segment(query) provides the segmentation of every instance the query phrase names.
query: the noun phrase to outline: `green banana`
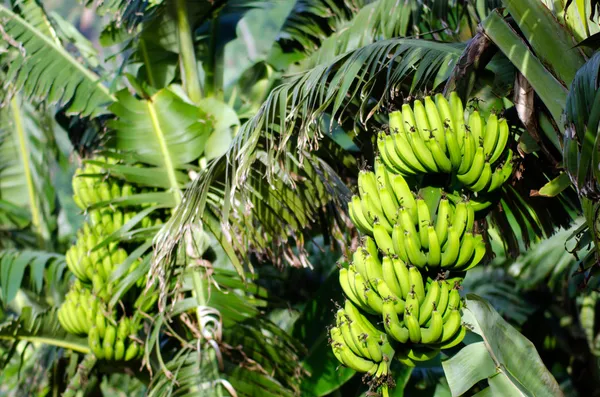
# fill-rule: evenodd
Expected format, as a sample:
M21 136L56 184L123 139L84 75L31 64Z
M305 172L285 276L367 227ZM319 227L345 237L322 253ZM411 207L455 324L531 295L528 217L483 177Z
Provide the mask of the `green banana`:
M434 160L439 170L444 173L451 173L453 165L449 157L443 152L441 147L439 143L433 135L426 141L427 147L431 153Z
M338 309L336 317L336 325L340 330L345 343L355 354L364 357L368 357L368 351L365 346L364 350L360 347L361 343L352 333L350 325L352 321L347 317L344 309Z
M409 271L409 282L411 286L412 291L415 293L419 303L419 305L424 301L425 297L425 287L423 277L417 268L413 266L409 268L408 273Z
M468 205L466 201L461 201L456 205L453 218L452 219L452 223L451 228L457 232L457 236L460 238L467 227L467 223L469 215L469 210Z
M436 163L431 152L428 148L425 140L421 137L419 133L412 130L406 132L407 139L414 153L421 164L430 172L436 173L439 171Z
M402 207L406 208L413 219L417 217L416 201L412 192L408 184L402 175L395 175L390 177L390 184L398 202Z
M427 254L427 263L429 267L436 267L440 265L441 261L441 246L438 239L438 236L433 225L429 225L427 228L427 231L429 243L429 250Z
M352 287L350 285L348 277L348 269L342 267L339 274L339 281L343 291L345 294L351 301L362 309L368 312L370 311L370 308L362 303L362 301L358 298L354 292Z
M474 139L473 135L469 129L466 129L464 136L464 140L462 157L461 164L457 171L458 174L465 174L470 168L473 162L474 156L477 149L477 143Z
M469 270L478 265L485 255L486 251L486 247L484 242L482 236L478 235L475 238L475 251L472 258L470 262L467 266L460 269L460 270L465 271Z
M496 115L492 113L487 119L485 133L483 137L483 141L484 153L487 158L490 158L497 143L499 136L498 123L498 119Z
M468 123L469 129L477 146L481 143L483 143L482 139L483 137L485 125L481 117L480 113L475 109L469 116Z
M457 229L451 228L448 232L448 238L442 252L441 259L441 267L446 268L455 266L454 264L458 257L460 249L460 235Z
M125 344L122 338L117 338L114 348L114 360L119 361L123 360L125 356Z
M358 372L365 372L374 374L377 369L377 364L356 355L350 349L343 341L343 337L338 327L332 327L330 330L330 335L332 342L332 347L337 358L346 366Z
M450 287L447 281L443 280L439 280L438 282L440 285L440 297L437 306L437 310L442 316L445 312L449 301Z
M467 186L473 185L480 177L484 167L485 161L485 155L483 146L479 146L476 152L472 162L471 167L465 174L457 174L457 179L463 184Z
M373 235L378 246L380 250L389 255L395 255L396 253L393 242L392 238L385 229L386 228L379 223L375 223L373 226Z
M116 336L116 330L114 326L108 325L106 329L102 344L102 348L104 352L104 358L107 360L114 360L114 347Z
M420 362L428 361L436 357L439 353L439 349L434 349L434 350L427 348L422 348L412 347L407 352L407 358L413 361Z
M386 167L395 173L399 173L403 174L408 175L414 174L414 170L409 166L400 158L395 150L394 145L394 140L392 136L380 133L377 140L377 144L379 151L379 155Z
M130 361L136 358L137 358L139 351L139 346L136 341L132 341L127 348L124 359L126 360L124 361Z
M486 161L482 172L477 182L470 187L471 190L475 192L479 192L486 189L490 183L492 175L492 172L490 162Z
M427 261L427 256L419 248L419 236L405 231L404 239L407 255L410 263L417 267L422 268L426 265Z
M431 320L427 328L421 328L421 342L424 344L431 344L436 342L442 337L444 324L442 316L438 310L434 308L431 314Z
M492 153L489 160L492 164L496 162L501 155L505 148L508 141L509 135L509 127L506 119L501 119L498 123L498 138L496 144Z
M407 309L404 315L404 321L409 333L409 340L414 343L419 343L421 340L421 329L418 321L412 313Z
M393 228L392 235L392 240L394 248L395 254L404 261L408 261L404 239L404 231L400 224L395 224Z
M348 203L348 212L353 224L357 227L360 232L364 234L372 234L372 226L367 223L363 224L356 214L352 201L351 201L349 202Z
M422 303L420 308L420 312L418 318L420 326L424 324L429 320L434 309L437 305L439 301L441 294L441 287L438 282L434 280L428 287L427 293Z
M392 136L394 141L394 148L396 152L400 159L412 169L416 170L416 172L425 173L428 171L421 163L413 151L411 146L409 142L405 130L397 133Z
M462 161L462 151L456 134L451 127L445 130L445 136L449 157L452 164L452 170L456 171L460 168Z
M455 333L455 335L449 340L438 345L439 349L449 349L461 343L466 335L467 328L465 326L461 326L459 331Z
M399 297L403 297L402 290L395 273L393 262L391 257L387 256L384 256L382 262L382 270L383 280L388 287L395 296Z
M388 221L386 217L383 213L381 207L378 196L373 195L366 193L362 196L361 205L362 203L363 214L365 214L367 219L372 226L377 220L381 223L390 234L392 231L392 225Z
M399 217L399 222L403 230L417 237L415 241L419 250L421 247L420 238L418 238L418 234L415 225L418 221L418 216L416 219L411 217L408 210L402 206L398 211Z
M444 244L446 240L449 223L450 216L452 215L452 211L451 206L449 201L446 197L442 197L438 205L438 210L436 218L435 229L440 245Z
M460 294L458 289L458 285L455 285L452 289L449 294L448 303L445 311L443 314L443 318L445 324L453 310L459 310L461 306L461 299Z
M456 309L453 309L448 317L444 321L443 329L442 334L440 341L443 342L447 342L454 336L461 326L461 318L460 311Z
M411 288L411 290L408 295L405 302L405 308L410 311L414 315L418 323L418 318L420 314L420 307L421 303L419 300L417 295L414 290L414 284Z
M397 258L393 258L392 260L394 271L395 273L402 291L401 296L405 301L411 289L411 284L409 272L408 268L403 260Z
M437 107L431 97L428 96L424 98L424 104L431 130L443 153L447 152L446 151L446 144L445 137L444 133L445 129Z
M96 327L92 326L90 329L88 336L88 344L93 354L99 359L104 359L104 351L101 345L100 336Z
M473 254L475 247L475 239L473 233L469 232L465 232L462 238L460 245L461 246L459 254L454 267L459 268L465 265L471 258Z
M416 201L418 218L419 234L421 248L422 247L426 249L429 247L429 240L428 236L427 227L431 221L429 209L427 204L425 200L419 197Z
M389 301L384 302L382 313L383 319L384 327L388 335L390 335L392 338L401 343L405 343L408 341L409 337L408 329L401 324L397 314L394 307L393 302Z

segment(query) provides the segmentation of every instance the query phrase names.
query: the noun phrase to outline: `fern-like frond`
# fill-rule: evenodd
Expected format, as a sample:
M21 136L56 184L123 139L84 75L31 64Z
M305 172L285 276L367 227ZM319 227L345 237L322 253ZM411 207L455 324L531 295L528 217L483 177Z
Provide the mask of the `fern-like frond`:
M0 96L0 102L6 103L17 91L27 100L45 101L50 104L68 105L68 112L79 113L84 116L101 113L104 106L115 100L96 75L65 50L55 37L47 34L48 25L40 23L34 25L5 6L0 5L0 18L2 31L0 37L0 44L11 49L0 57L0 65L8 68Z
M48 282L56 283L55 288L61 280L66 267L65 259L63 255L41 251L23 250L0 250L0 301L5 305L11 302L15 297L18 291L22 286L28 268L27 278L29 283L28 288L37 293L41 293L45 277Z
M302 178L308 186L323 185L321 199L310 202L303 195L306 191L296 188L297 176L291 175L307 164L302 162L308 153L317 151L321 141L329 132L322 129L321 116L328 115L333 120L342 116L350 128L361 129L372 115L381 109L382 104L397 101L400 89L422 88L427 83L431 86L443 81L461 52L462 45L406 39L394 39L374 43L340 56L330 63L320 65L308 71L291 77L272 92L257 114L241 128L226 155L213 162L201 173L187 193L184 202L165 228L157 237L156 266L164 259L169 258L190 225L202 218L212 190L216 188L217 208L215 213L222 214L226 224L232 221L229 217L232 205L235 213L251 210L254 206L251 197L257 189L249 189L253 183L273 184L276 179L287 181L291 194L291 200L276 199L278 205L261 207L272 211L271 220L286 219L286 214L298 213L297 201L306 203L315 210L305 212L317 214L324 205L341 192L347 194L347 190L335 171L341 164L320 162L309 156L314 171ZM302 231L312 222L298 222L287 234L295 233L300 242ZM261 226L260 217L252 216L253 221L245 226L251 233ZM291 252L284 260L289 263L303 263ZM338 222L333 222L323 230L330 230ZM343 209L344 197L340 195L340 204ZM234 215L233 219L242 219L243 215ZM265 241L271 246L268 236ZM169 266L165 261L161 266Z

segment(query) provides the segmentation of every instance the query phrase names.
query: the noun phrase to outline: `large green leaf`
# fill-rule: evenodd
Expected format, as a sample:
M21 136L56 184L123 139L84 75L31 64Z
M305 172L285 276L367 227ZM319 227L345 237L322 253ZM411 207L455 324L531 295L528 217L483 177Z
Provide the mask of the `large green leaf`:
M212 124L203 110L186 102L174 93L168 89L162 89L148 99L137 99L125 90L118 92L117 97L118 101L111 105L110 109L118 118L110 122L110 126L114 129L114 138L116 148L125 152L130 152L143 162L163 168L167 173L171 188L178 190L179 186L177 179L176 170L188 163L198 159L204 152L206 142L212 131Z
M529 45L533 48L536 55L547 68L553 71L555 76L567 86L571 83L577 71L584 63L584 57L574 45L573 38L565 28L556 19L548 8L539 0L503 0L503 4L517 23ZM547 39L552 36L552 40Z
M0 17L3 21L3 33L0 37L0 45L8 47L11 51L4 53L0 58L0 64L9 66L5 81L7 89L0 91L0 100L5 101L16 92L20 92L25 99L44 100L48 103L62 105L68 104L68 112L73 113L79 113L84 116L101 113L104 107L114 100L107 89L93 72L89 70L77 59L67 52L55 38L47 34L47 25L41 25L35 26L3 5L0 5Z
M464 348L456 355L442 363L453 396L459 396L471 388L474 384L483 379L487 379L490 386L491 396L561 396L562 392L553 376L544 365L533 344L503 319L487 301L475 295L468 295L463 316L463 320L472 331L480 336L484 341L471 344Z

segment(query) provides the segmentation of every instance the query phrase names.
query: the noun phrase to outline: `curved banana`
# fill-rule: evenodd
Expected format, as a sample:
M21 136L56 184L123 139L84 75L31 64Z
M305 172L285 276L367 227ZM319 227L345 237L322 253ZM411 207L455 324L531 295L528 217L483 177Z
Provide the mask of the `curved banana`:
M363 194L367 194L371 195L374 199L374 204L378 207L379 211L383 211L380 202L379 204L378 188L378 184L374 173L369 171L361 170L358 176L358 184L359 192L362 198Z
M421 328L421 342L424 344L429 344L436 343L442 337L444 324L442 316L438 310L434 309L431 314L431 320L429 326L426 328Z
M388 256L384 256L382 262L382 270L383 280L388 287L395 296L399 297L403 297L402 289L400 285L396 276L393 263L392 258Z
M482 236L478 235L475 238L475 251L473 256L469 264L464 268L459 270L465 271L469 270L478 265L485 255L486 253L486 247L484 242Z
M477 182L469 187L473 192L479 192L486 189L490 183L492 175L492 172L490 162L486 161L482 172Z
M374 374L377 369L377 364L371 361L358 356L352 352L348 346L343 343L343 337L339 328L333 327L330 331L330 335L332 342L332 347L337 358L346 366L358 372L365 372Z
M488 118L486 124L485 133L483 137L483 141L484 153L486 158L490 158L499 138L498 119L496 115L492 113Z
M497 141L490 158L490 163L495 163L501 155L505 148L508 141L509 135L509 127L506 119L500 119L498 123L498 137Z
M415 293L419 303L419 305L424 301L425 297L425 291L424 280L422 275L417 268L413 266L409 268L409 282L411 286L411 290Z
M419 343L421 340L421 329L418 321L413 314L412 314L407 310L404 315L404 321L409 333L409 340L414 343Z
M461 237L464 231L467 227L467 223L469 215L469 210L467 202L462 201L457 204L456 205L454 213L452 220L451 228L456 231L459 238Z
M354 324L355 322L361 331L361 332L370 334L378 337L385 336L385 334L375 327L358 309L352 302L346 300L344 307L346 314Z
M386 167L387 167L395 173L401 173L407 175L415 174L415 171L400 158L394 147L394 138L391 136L384 133L380 133L377 140L377 144L379 151L379 155Z
M418 322L418 319L420 311L420 307L421 303L418 298L417 294L414 291L414 286L413 286L407 297L405 302L405 306L406 310L410 311Z
M408 184L405 179L402 175L395 175L390 177L390 184L398 202L402 207L406 208L413 219L417 217L416 201L414 196Z
M104 351L101 345L100 337L97 328L94 326L92 326L88 335L88 344L93 354L99 359L104 359Z
M459 144L463 141L465 128L464 127L464 108L461 100L456 91L450 92L450 100L449 102L452 115L454 130L456 133Z
M448 152L449 157L452 164L452 171L458 171L462 162L462 151L456 135L452 128L447 128L445 131L445 136Z
M403 162L413 169L420 173L426 173L427 170L421 163L414 153L404 130L393 135L394 144L394 148L397 154Z
M485 128L485 124L480 114L476 109L469 116L468 123L469 129L477 146L483 143L482 139L484 134Z
M393 242L392 238L386 230L384 226L377 222L373 226L373 235L379 249L383 252L388 255L395 255L396 253Z
M419 133L412 129L406 132L407 139L415 155L419 161L427 170L429 172L437 173L439 171L436 163L431 152L427 146L426 141L421 137Z
M443 319L445 324L453 310L459 310L461 306L461 299L460 294L458 289L458 285L455 285L450 292L447 306L445 311L443 314Z
M367 250L363 247L358 247L354 252L352 258L352 264L354 267L356 272L366 275L367 274L366 265L366 258L369 254Z
M485 161L485 155L483 146L479 146L477 149L470 168L465 174L457 174L457 179L463 184L467 186L473 185L480 177L484 167Z
M400 224L395 224L393 228L392 235L392 240L394 248L395 254L404 261L408 261L408 258L404 241L404 230Z
M402 207L398 211L399 217L399 222L402 227L403 231L411 234L418 237L417 230L415 225L418 221L418 216L417 219L412 218L409 212L406 208ZM417 243L419 249L421 248L420 239L421 238L417 238L415 242Z
M395 340L401 343L405 343L408 341L409 337L408 329L401 324L397 314L394 307L393 302L388 301L384 303L382 312L383 318L384 327L388 335L389 335Z
M137 358L139 351L139 346L136 341L132 341L128 346L126 350L124 360L126 361L130 361L136 358Z
M428 361L436 357L440 353L439 349L433 349L435 350L429 349L419 348L413 347L407 351L407 356L411 361L421 362Z
M104 358L107 360L114 360L114 345L116 337L116 331L115 326L109 325L106 330L102 343L102 348L104 352Z
M444 280L439 280L438 282L440 285L440 297L438 301L437 310L442 316L445 312L449 301L450 287L448 282Z
M443 329L442 334L440 341L444 342L448 341L454 336L461 326L461 318L460 311L456 309L453 309L448 317L444 321Z
M441 246L439 242L437 234L433 225L429 225L427 229L429 244L429 250L427 254L427 265L430 267L438 267L441 262Z
M449 220L452 215L452 211L450 202L446 197L442 197L439 202L438 207L435 224L435 229L440 245L443 245L446 241L449 224Z
M434 280L428 287L427 293L424 300L421 304L419 316L418 315L419 324L422 325L426 323L430 318L435 307L437 307L441 294L441 287L439 283Z
M469 129L466 129L464 136L464 140L462 157L461 164L457 171L458 174L463 174L467 172L470 168L473 162L474 157L477 149L477 143L474 138L473 135Z
M460 245L460 251L454 267L459 268L465 265L471 258L474 252L475 248L475 239L473 233L466 231L463 236Z
M422 268L426 265L427 261L427 257L419 248L419 237L417 234L413 234L409 232L405 232L404 239L407 255L410 263L417 267Z
M450 340L440 344L437 346L441 349L449 349L461 343L466 335L467 328L465 326L461 326L460 329Z
M455 262L458 257L460 249L460 235L456 228L450 228L448 232L448 239L442 252L441 259L441 267L447 268L449 267L453 267Z
M445 129L437 107L431 97L428 96L424 98L424 104L431 130L443 153L446 153Z
M364 357L368 357L368 351L365 346L364 351L361 347L360 348L361 344L358 338L352 333L350 328L351 320L346 317L345 309L338 309L336 316L336 325L340 330L344 341L347 346L357 355Z
M362 196L361 205L362 203L363 214L365 214L367 219L372 226L377 220L384 226L386 230L390 233L392 232L392 226L388 221L382 210L380 202L378 196L373 195L366 193Z
M411 284L409 272L408 268L405 262L397 258L393 258L392 261L395 273L402 291L401 296L405 301L411 289Z
M431 153L434 160L439 170L444 173L451 173L453 165L449 157L443 152L441 147L439 143L436 138L432 135L428 141L426 141L428 149Z
M418 218L418 226L420 242L421 247L427 249L429 246L429 240L427 231L427 227L431 222L429 208L425 200L419 197L416 201Z
M365 234L372 235L372 225L367 221L362 212L362 207L360 204L360 200L357 196L353 196L352 201L348 202L348 207L349 215L353 223L361 232ZM355 206L354 198L358 199L358 207Z

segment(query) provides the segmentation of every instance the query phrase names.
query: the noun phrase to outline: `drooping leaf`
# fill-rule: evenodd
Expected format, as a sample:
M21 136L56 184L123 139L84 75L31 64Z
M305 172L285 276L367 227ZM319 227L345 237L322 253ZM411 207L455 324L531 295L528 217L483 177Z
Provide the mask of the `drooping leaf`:
M52 36L48 36L46 32L28 22L20 16L4 6L0 5L0 17L7 22L3 24L4 32L0 38L0 43L5 43L11 51L4 53L0 58L0 64L9 66L3 89L0 93L0 101L5 102L18 92L26 99L45 101L50 104L68 105L68 113L79 113L84 116L102 113L105 106L114 100L108 89L103 85L98 76L89 70L63 48Z

